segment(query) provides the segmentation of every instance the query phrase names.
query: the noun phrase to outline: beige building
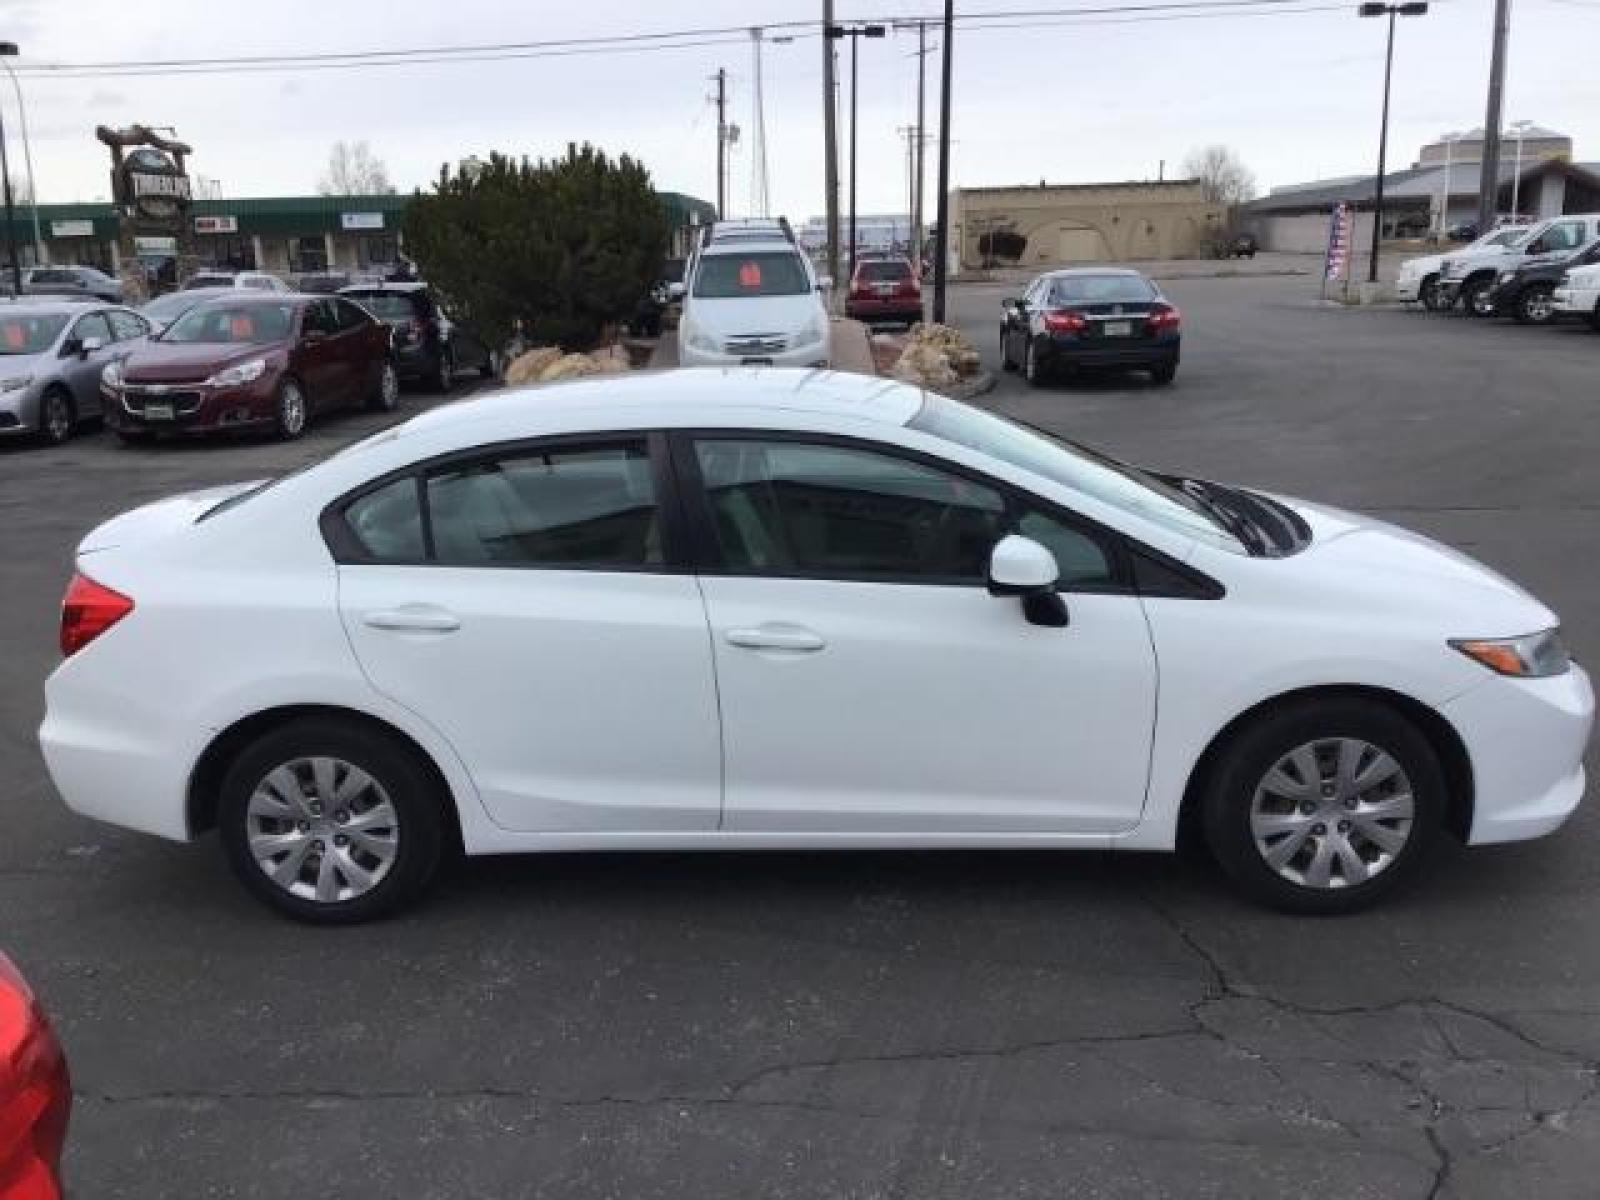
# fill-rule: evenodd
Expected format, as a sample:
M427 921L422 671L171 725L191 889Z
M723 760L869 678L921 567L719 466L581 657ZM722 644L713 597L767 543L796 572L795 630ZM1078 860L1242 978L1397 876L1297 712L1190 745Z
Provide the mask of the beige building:
M969 269L992 265L1044 266L1075 263L1116 262L1192 257L1203 253L1207 236L1226 228L1225 208L1206 202L1198 180L1168 181L968 188L954 190L951 201L951 240L961 268Z

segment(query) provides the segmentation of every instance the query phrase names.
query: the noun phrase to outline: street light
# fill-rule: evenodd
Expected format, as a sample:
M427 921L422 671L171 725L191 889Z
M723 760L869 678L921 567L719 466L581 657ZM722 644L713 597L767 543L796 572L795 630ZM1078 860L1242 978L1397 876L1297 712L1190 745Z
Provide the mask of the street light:
M1378 167L1375 190L1372 239L1368 282L1377 283L1384 196L1384 184L1393 54L1395 19L1397 15L1418 16L1426 14L1428 10L1427 0L1409 0L1405 3L1395 4L1372 2L1359 4L1358 13L1361 18L1388 16L1388 28Z
M1448 208L1450 196L1450 180L1453 148L1454 144L1468 135L1453 131L1440 135L1445 147L1445 163L1441 197L1439 222L1436 231L1436 238L1443 241L1448 229Z
M1529 129L1533 127L1533 122L1526 120L1511 123L1509 130L1516 135L1517 148L1515 161L1511 210L1513 222L1520 217L1520 178L1522 163L1522 153L1524 136Z
M851 43L850 173L849 220L849 250L847 279L853 279L857 252L857 232L856 227L857 205L857 95L858 88L857 47L860 37L880 39L886 36L887 28L882 24L867 24L845 25L833 24L825 28L825 36L833 41L849 36Z
M22 278L14 224L13 198L6 152L3 118L0 118L0 181L3 185L3 191L7 246L10 257L14 294L20 298L23 291ZM18 46L11 42L0 42L0 57L18 55Z

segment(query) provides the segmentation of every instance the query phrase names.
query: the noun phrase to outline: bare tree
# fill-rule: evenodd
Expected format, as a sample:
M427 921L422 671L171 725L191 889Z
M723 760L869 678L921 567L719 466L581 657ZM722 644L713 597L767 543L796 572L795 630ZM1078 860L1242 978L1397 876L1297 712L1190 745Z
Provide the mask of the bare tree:
M339 141L335 143L330 153L328 169L317 186L321 195L387 195L396 193L396 189L389 179L385 164L373 154L368 143L363 140L352 142Z
M1184 163L1184 174L1201 182L1207 202L1233 207L1253 199L1257 193L1255 177L1232 148L1222 144L1212 144L1191 152Z

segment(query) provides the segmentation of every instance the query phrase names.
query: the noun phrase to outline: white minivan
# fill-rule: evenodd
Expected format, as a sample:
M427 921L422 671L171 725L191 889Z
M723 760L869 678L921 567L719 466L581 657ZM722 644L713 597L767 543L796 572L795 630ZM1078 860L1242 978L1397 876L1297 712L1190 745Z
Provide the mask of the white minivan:
M785 219L719 222L709 227L688 268L683 311L679 326L679 358L682 366L725 366L758 365L798 367L827 367L831 356L831 330L823 294L832 281L817 278Z

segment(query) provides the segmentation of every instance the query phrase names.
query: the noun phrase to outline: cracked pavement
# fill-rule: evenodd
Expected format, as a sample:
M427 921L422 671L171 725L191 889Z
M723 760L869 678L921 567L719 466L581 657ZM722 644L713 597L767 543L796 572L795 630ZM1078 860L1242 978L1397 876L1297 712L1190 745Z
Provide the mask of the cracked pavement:
M310 442L123 450L94 435L61 450L0 449L0 552L8 617L0 627L0 944L38 985L68 1046L78 1093L68 1165L74 1194L86 1197L517 1197L1128 1197L1593 1198L1600 1159L1600 830L1591 805L1544 843L1469 852L1444 844L1418 887L1378 910L1343 920L1295 920L1240 905L1202 864L1154 856L1018 853L576 856L470 862L428 904L396 921L353 930L305 930L261 911L230 881L213 841L182 848L99 827L63 812L32 742L72 545L93 523L146 497L283 469L370 430L374 419L356 416L315 431ZM1139 459L1380 512L1462 547L1523 581L1562 613L1579 657L1600 653L1600 563L1587 553L1600 496L1591 392L1600 338L1395 313L1316 309L1304 278L1176 281L1190 340L1177 386L1161 393L1127 381L1029 393L1009 376L986 402ZM953 311L989 355L998 288L956 290Z

